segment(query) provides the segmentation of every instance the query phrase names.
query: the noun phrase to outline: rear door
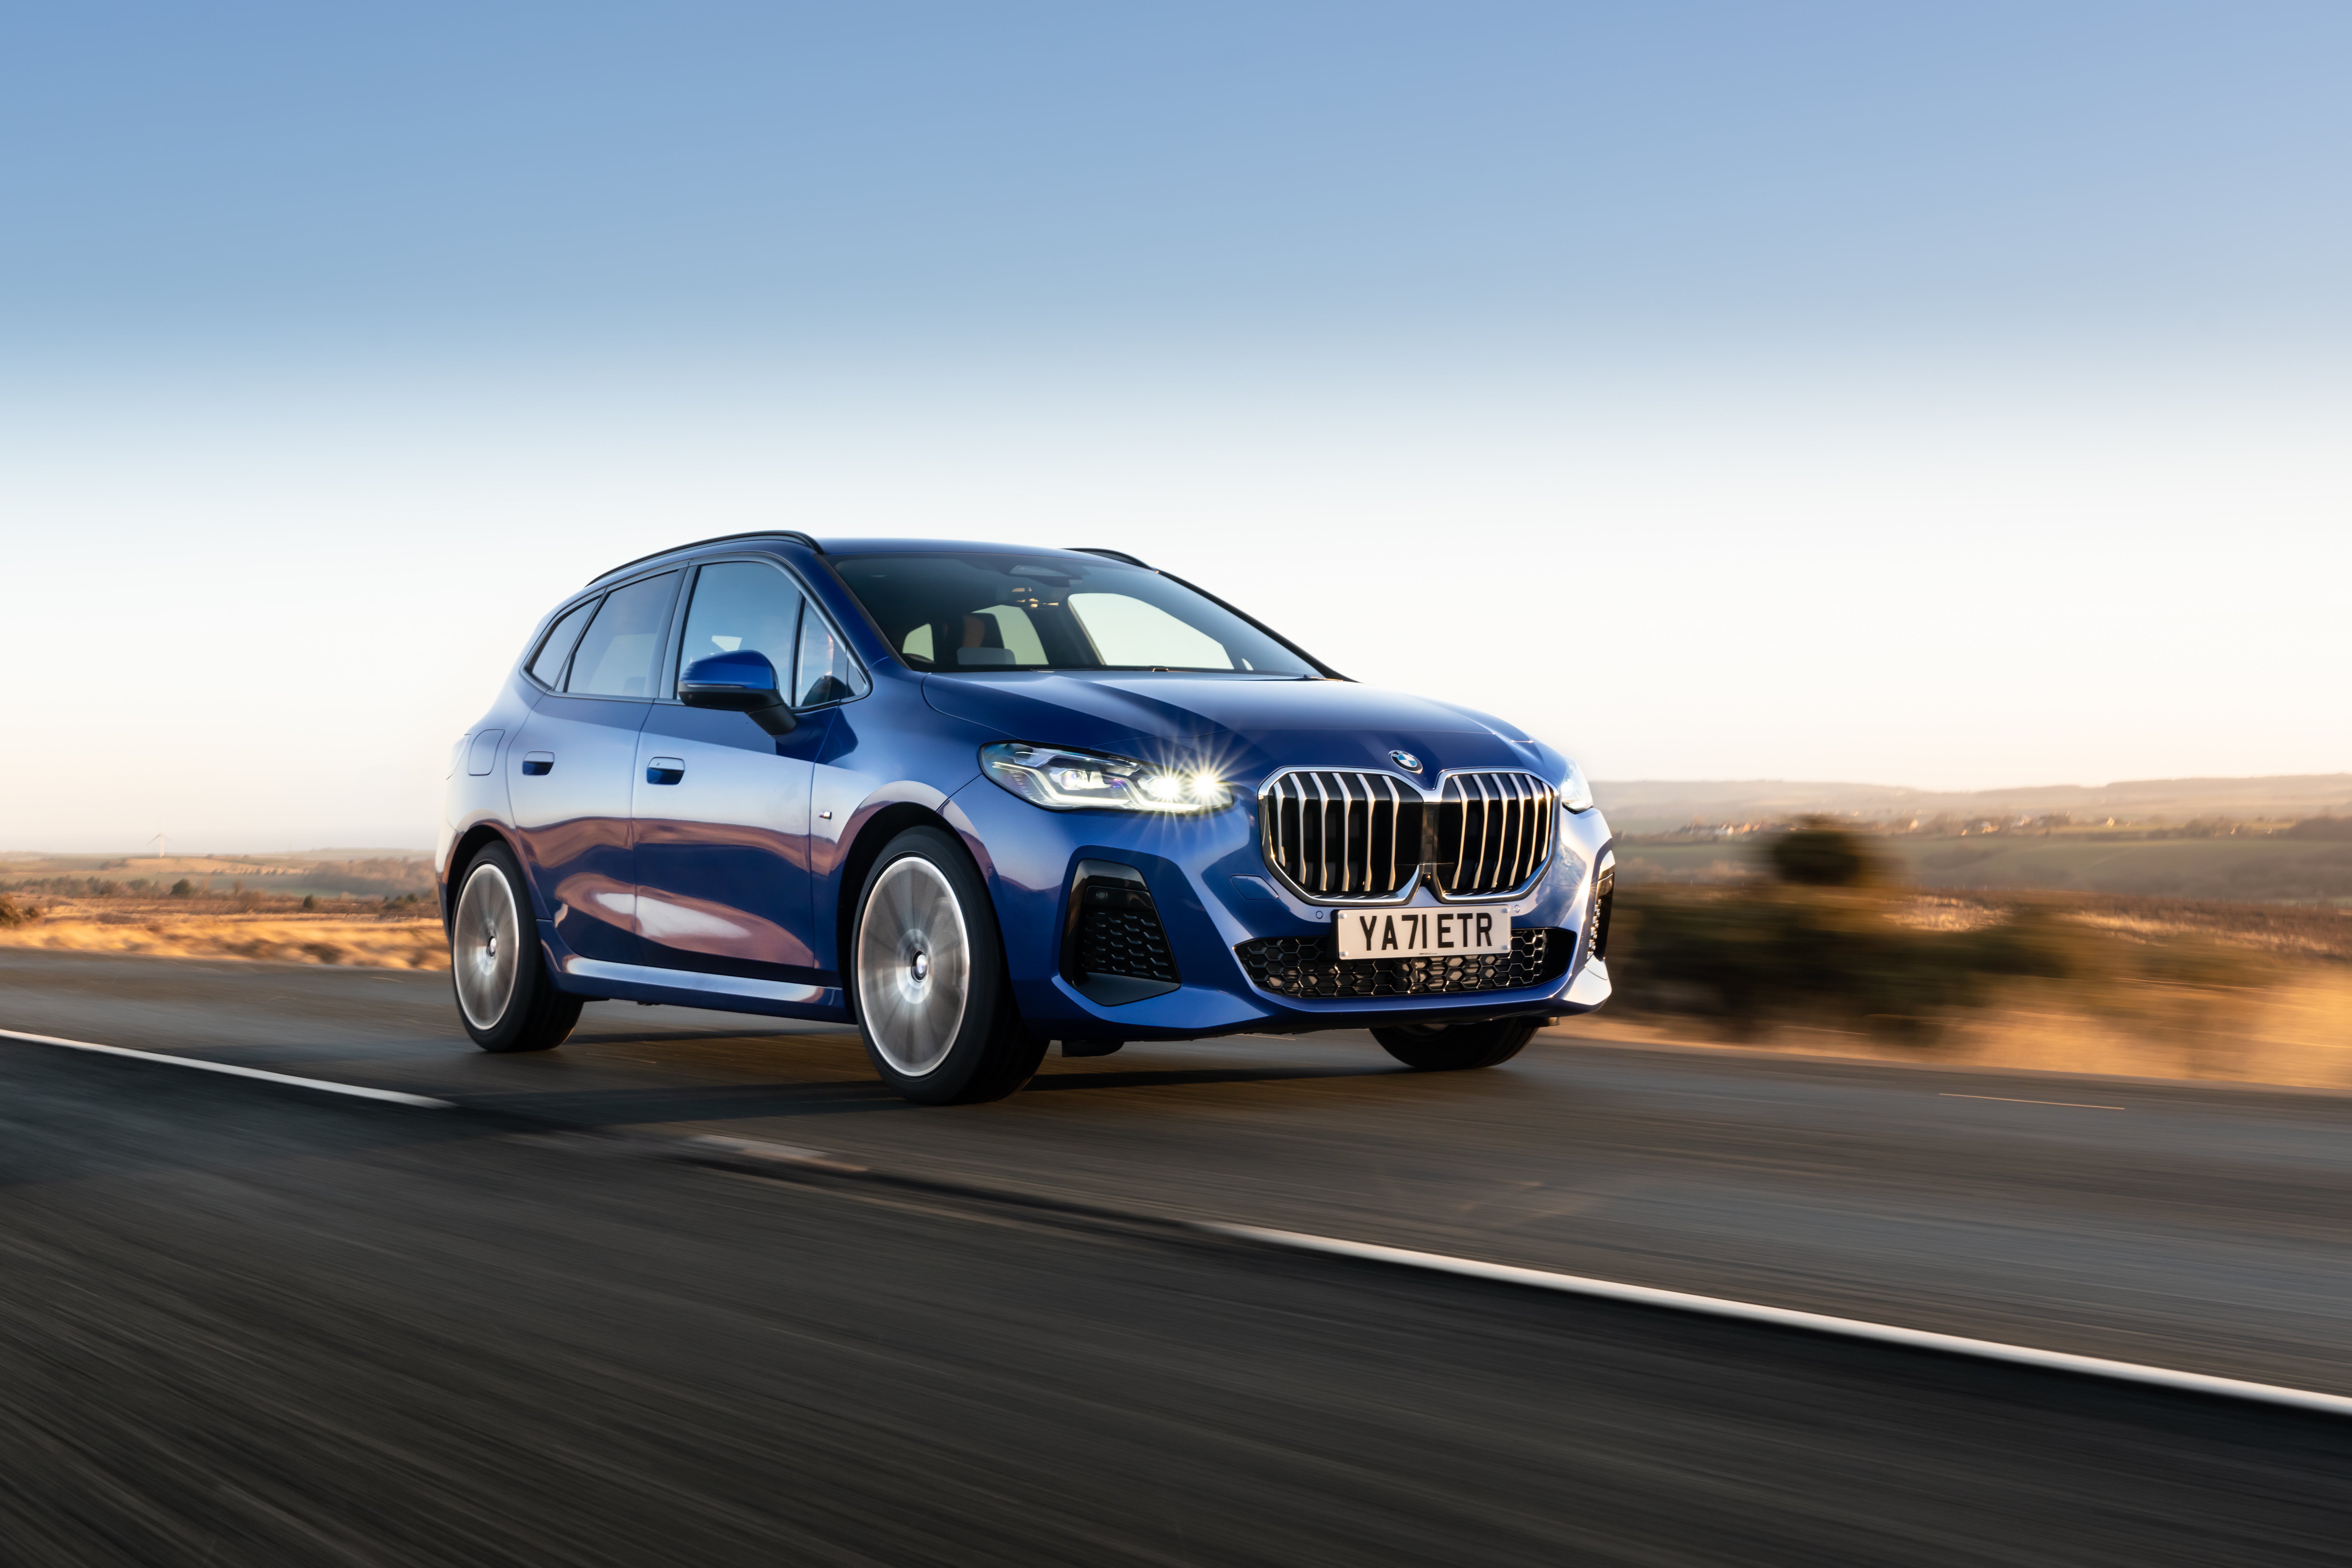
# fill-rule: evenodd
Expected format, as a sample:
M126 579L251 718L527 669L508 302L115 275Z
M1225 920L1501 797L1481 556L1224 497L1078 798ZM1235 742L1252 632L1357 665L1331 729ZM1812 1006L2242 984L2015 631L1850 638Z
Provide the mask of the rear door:
M682 573L672 570L640 579L566 612L530 666L533 678L555 688L542 695L508 754L510 798L529 873L566 946L582 958L641 964L630 806L638 734L646 721L661 666L669 619ZM550 659L550 649L581 612L587 612L571 653Z
M830 715L813 713L787 736L772 737L744 714L687 707L674 700L677 674L697 660L722 652L755 651L767 655L790 695L806 601L796 580L767 560L711 561L697 568L677 652L665 674L666 690L637 737L633 778L638 925L647 965L813 986L834 983L816 970L812 951L808 841L812 770Z

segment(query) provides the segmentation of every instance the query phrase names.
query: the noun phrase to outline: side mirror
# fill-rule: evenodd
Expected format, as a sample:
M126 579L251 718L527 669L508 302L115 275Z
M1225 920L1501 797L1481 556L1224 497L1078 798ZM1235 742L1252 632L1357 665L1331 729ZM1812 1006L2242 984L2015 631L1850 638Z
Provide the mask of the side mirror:
M684 669L678 685L679 700L688 706L744 713L770 735L781 737L796 728L797 717L784 700L774 666L766 655L753 650L739 650L695 661Z

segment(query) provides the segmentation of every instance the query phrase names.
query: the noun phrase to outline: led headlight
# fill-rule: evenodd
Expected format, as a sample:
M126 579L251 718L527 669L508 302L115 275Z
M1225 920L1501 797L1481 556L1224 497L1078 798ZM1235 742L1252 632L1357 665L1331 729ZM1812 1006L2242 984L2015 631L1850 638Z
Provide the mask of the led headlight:
M1578 765L1571 759L1568 764L1566 775L1559 790L1559 798L1564 808L1571 813L1579 813L1592 808L1595 803L1591 786Z
M1231 787L1212 769L1171 767L1083 750L1007 742L983 747L980 756L985 772L999 785L1034 804L1054 810L1104 809L1166 814L1197 814L1222 810L1232 803Z

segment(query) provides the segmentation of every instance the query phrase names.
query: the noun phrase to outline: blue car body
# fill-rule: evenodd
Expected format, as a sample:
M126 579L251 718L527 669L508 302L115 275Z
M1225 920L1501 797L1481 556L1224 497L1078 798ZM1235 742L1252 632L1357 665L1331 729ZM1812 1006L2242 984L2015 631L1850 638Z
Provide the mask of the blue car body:
M944 824L967 848L992 898L1020 1014L1034 1034L1061 1040L1153 1040L1583 1012L1603 1001L1610 831L1600 810L1555 805L1529 876L1505 899L1445 899L1425 881L1379 911L1507 913L1513 929L1542 934L1539 960L1485 971L1476 989L1329 981L1332 925L1372 906L1306 891L1268 863L1260 788L1286 769L1348 770L1428 791L1457 770L1507 771L1560 790L1572 775L1569 759L1505 722L1452 705L1326 678L1117 671L921 671L894 650L828 560L926 549L1005 553L1009 547L771 534L708 541L628 564L570 597L542 622L488 710L453 749L436 858L445 914L453 907L453 876L488 840L504 841L521 862L550 976L572 994L847 1022L844 955L861 881L885 841L911 825ZM787 571L856 661L862 691L802 712L789 735L771 736L744 714L687 706L674 697L688 580L707 562L761 560ZM1232 782L1232 806L1196 816L1045 809L1002 788L981 767L982 748L1008 740L1201 765ZM668 591L661 679L643 693L570 695L531 674L532 654L560 619L602 595L634 584L647 605ZM1138 873L1165 947L1123 985L1087 972L1074 960L1075 901L1089 867ZM1022 551L1024 559L1088 559L1074 551Z

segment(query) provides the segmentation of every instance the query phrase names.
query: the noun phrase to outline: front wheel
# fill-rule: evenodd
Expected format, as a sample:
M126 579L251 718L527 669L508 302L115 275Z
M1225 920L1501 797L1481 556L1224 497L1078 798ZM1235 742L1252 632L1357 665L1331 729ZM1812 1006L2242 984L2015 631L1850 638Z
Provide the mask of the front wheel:
M1458 1071L1495 1066L1517 1055L1545 1020L1537 1017L1515 1017L1452 1024L1409 1024L1370 1030L1373 1039L1395 1059L1418 1071Z
M956 839L936 828L912 828L892 840L869 872L857 906L849 977L860 1035L876 1071L903 1097L924 1104L968 1103L999 1099L1023 1087L1038 1069L1048 1042L1027 1030L1013 1003L992 902L975 867Z
M484 1051L501 1053L542 1051L560 1045L577 1023L583 998L557 990L548 974L518 862L502 843L486 847L466 869L450 928L452 978L461 1019L470 1038Z

